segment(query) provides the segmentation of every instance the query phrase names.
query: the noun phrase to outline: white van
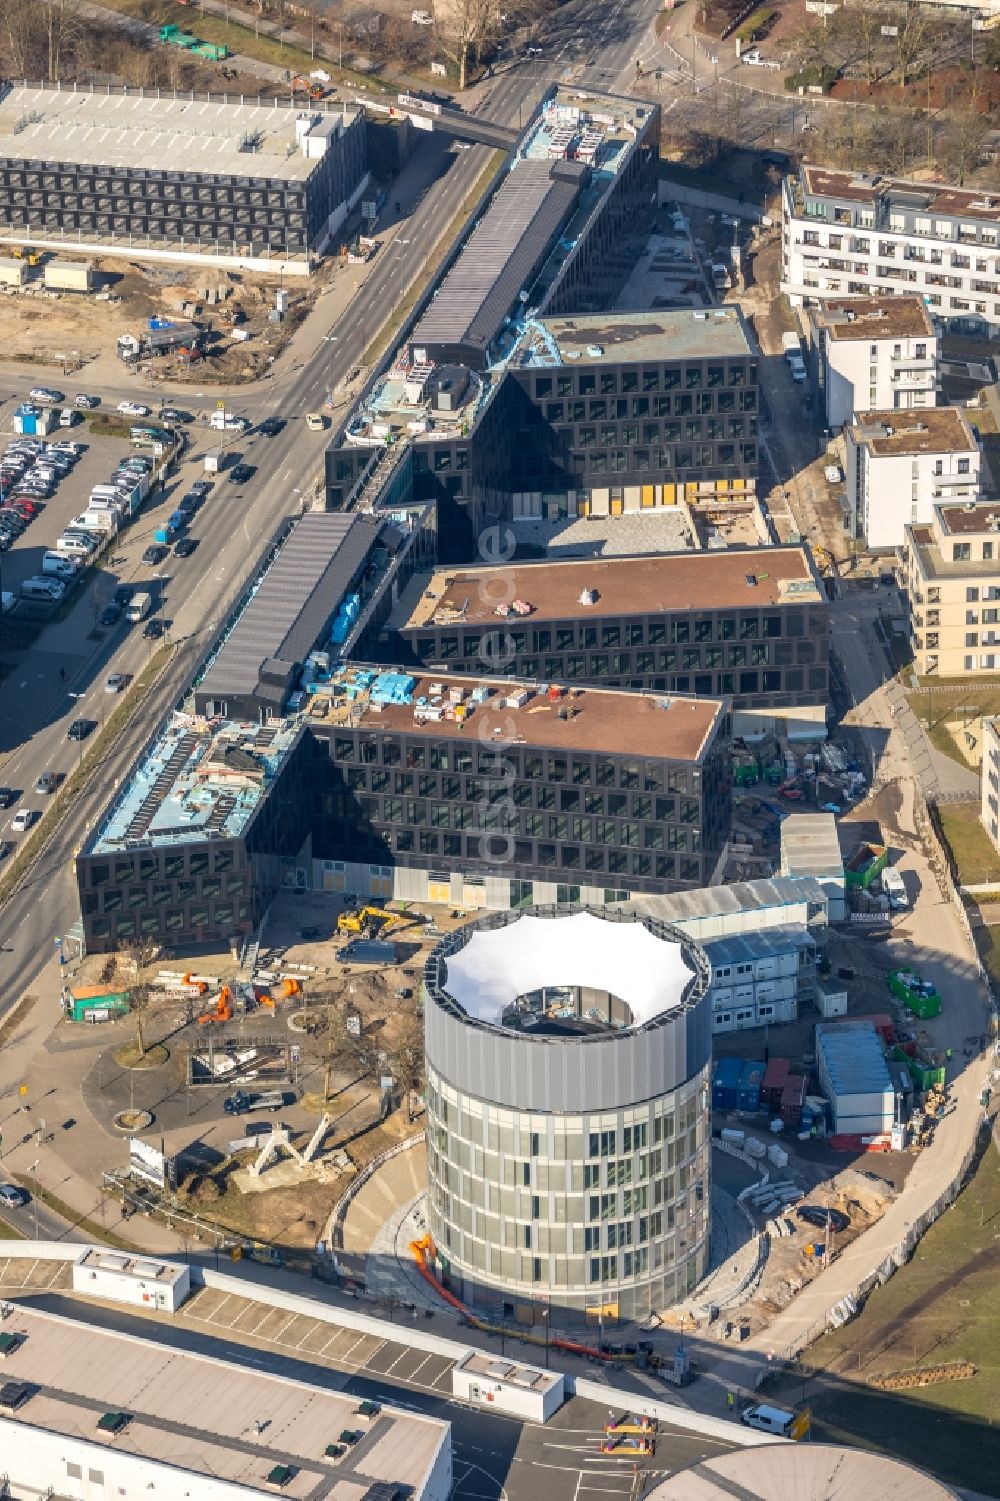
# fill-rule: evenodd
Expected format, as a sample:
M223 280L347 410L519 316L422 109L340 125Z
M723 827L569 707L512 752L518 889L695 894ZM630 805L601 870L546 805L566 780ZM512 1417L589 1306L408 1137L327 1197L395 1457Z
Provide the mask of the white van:
M226 431L245 432L250 426L249 420L241 416L231 414L225 411L217 410L210 415L210 429L217 431Z
M59 579L70 580L75 577L81 565L80 560L52 551L47 551L42 555L41 571L43 575L52 576Z
M21 585L21 595L23 599L38 600L53 603L61 600L65 592L65 584L56 578L40 576L33 576L24 580Z
M791 1411L764 1404L757 1404L744 1410L741 1416L741 1421L746 1426L786 1438L791 1435L791 1430L795 1422L795 1414Z
M96 550L96 544L90 540L86 540L78 536L71 536L64 534L57 539L54 550L65 555L87 558Z
M72 408L65 408L60 412L59 424L60 428L71 428L78 422L82 420L79 412Z
M883 893L888 897L891 909L896 910L906 910L909 906L909 900L905 884L901 875L897 869L890 867L882 871L881 882Z
M66 529L69 533L77 529L103 534L117 530L117 518L114 512L95 507L90 508L71 519Z

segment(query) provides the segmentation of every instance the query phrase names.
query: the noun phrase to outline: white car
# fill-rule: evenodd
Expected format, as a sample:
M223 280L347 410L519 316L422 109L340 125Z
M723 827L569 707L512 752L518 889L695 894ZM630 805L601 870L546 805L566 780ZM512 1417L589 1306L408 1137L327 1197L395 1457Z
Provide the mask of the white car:
M63 393L49 388L38 387L30 389L29 394L30 400L37 403L50 404L61 404L65 399Z
M147 417L151 415L151 410L148 406L129 400L124 400L117 404L116 410L121 415L131 417Z
M0 1206L8 1208L15 1208L20 1207L27 1203L29 1197L26 1191L15 1185L5 1183L0 1185Z
M25 832L31 827L35 816L32 810L27 808L22 808L16 813L11 821L11 830L18 833Z

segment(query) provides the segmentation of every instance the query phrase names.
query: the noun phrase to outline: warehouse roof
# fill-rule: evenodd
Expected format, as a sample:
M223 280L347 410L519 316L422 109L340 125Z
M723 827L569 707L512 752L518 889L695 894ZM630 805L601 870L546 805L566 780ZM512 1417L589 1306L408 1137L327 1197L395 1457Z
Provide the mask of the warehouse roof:
M246 180L306 181L321 164L322 156L306 157L298 139L304 107L291 104L251 104L152 92L128 93L19 85L0 93L0 158L96 166L172 176L180 172L232 175ZM308 114L316 119L318 135L348 119L340 110L324 115L310 104Z
M372 518L341 514L309 512L298 521L278 550L204 674L197 691L200 704L209 698L258 694L279 712L287 695L292 667L303 662L319 640L378 535L378 524Z
M666 895L636 897L628 909L646 913L669 923L679 925L745 913L751 923L754 913L802 904L826 906L827 897L819 882L810 878L775 878L741 883L733 883Z
M412 675L405 669L350 667L337 670L331 682L312 685L316 724L363 730L367 736L388 731L436 739L474 740L502 755L504 746L512 743L589 753L614 753L688 762L701 761L726 715L725 700L595 688L545 689L531 683L448 674ZM320 712L327 694L331 698L325 714Z
M583 176L580 172L560 173L561 163L521 161L514 166L412 334L410 347L466 345L485 353L523 289L532 282L562 225L568 219L582 186Z
M816 603L822 597L808 548L796 546L747 549L720 549L652 556L572 560L462 569L443 568L413 576L402 596L392 619L396 630L413 630L431 625L488 623L499 628L497 602L522 601L531 607L528 619L571 619L677 611L767 607L784 602ZM582 604L581 595L593 594L593 603ZM509 616L506 624L515 624L520 617ZM503 592L494 586L502 576Z
M816 1026L817 1049L822 1053L830 1080L837 1095L865 1094L892 1090L892 1084L881 1041L873 1025L869 1022L845 1020Z
M373 1418L359 1415L357 1397L169 1346L21 1305L6 1321L3 1330L24 1335L16 1355L16 1378L38 1389L22 1407L5 1419L4 1427L20 1423L95 1445L95 1457L110 1440L96 1426L104 1413L127 1413L129 1422L114 1438L115 1453L134 1455L178 1472L171 1495L184 1494L184 1472L207 1474L252 1498L273 1492L266 1479L278 1464L292 1470L281 1494L310 1501L362 1501L379 1481L419 1499L441 1446L449 1442L449 1424L382 1405ZM347 1428L360 1436L338 1459L326 1451Z
M745 1501L853 1501L860 1495L868 1501L947 1501L957 1494L929 1475L894 1458L859 1449L813 1442L767 1445L739 1449L734 1452L704 1460L669 1477L646 1493L646 1501Z
M835 817L832 813L793 813L782 822L780 832L781 874L788 877L807 876L823 879L844 879L844 866Z

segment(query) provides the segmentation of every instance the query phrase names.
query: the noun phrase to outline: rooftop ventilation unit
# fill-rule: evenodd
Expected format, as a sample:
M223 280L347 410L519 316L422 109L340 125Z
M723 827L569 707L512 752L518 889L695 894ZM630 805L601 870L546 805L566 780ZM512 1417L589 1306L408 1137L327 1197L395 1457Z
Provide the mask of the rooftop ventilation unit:
M598 590L590 588L585 588L581 593L578 599L579 604L585 606L592 606L597 603L598 597Z

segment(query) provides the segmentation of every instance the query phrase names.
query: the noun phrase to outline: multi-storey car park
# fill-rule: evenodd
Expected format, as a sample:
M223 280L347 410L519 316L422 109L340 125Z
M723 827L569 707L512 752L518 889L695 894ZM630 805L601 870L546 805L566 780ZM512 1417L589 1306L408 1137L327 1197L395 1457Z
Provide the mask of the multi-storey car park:
M785 178L782 189L783 257L781 289L794 305L831 296L881 296L894 293L918 294L934 318L953 331L992 336L1000 332L1000 198L982 190L899 179L803 164L796 173Z
M687 1296L704 1275L708 1264L709 1149L708 1075L711 1047L708 963L698 944L664 922L611 910L534 907L522 913L493 914L459 930L439 945L426 964L424 989L427 1092L428 1221L439 1275L465 1302L518 1318L533 1305L536 1317L641 1320Z
M632 264L655 197L657 109L636 101L557 89L523 138L503 184L397 356L335 437L325 458L329 507L378 505L382 497L404 493L438 502L443 550L454 558L472 556L475 538L497 520L616 514L672 505L679 498L742 498L754 492L757 461L758 359L738 308L678 309L638 313L610 310Z
M396 660L413 662L424 671L474 672L493 667L545 682L582 683L731 698L734 735L758 736L777 721L785 734L823 739L828 698L829 603L807 546L727 549L653 556L585 559L472 568L439 568L413 574L388 620L388 650Z
M0 243L30 243L35 246L176 261L191 261L307 274L367 183L364 116L359 108L330 112L281 102L245 103L180 95L7 84L0 91Z

